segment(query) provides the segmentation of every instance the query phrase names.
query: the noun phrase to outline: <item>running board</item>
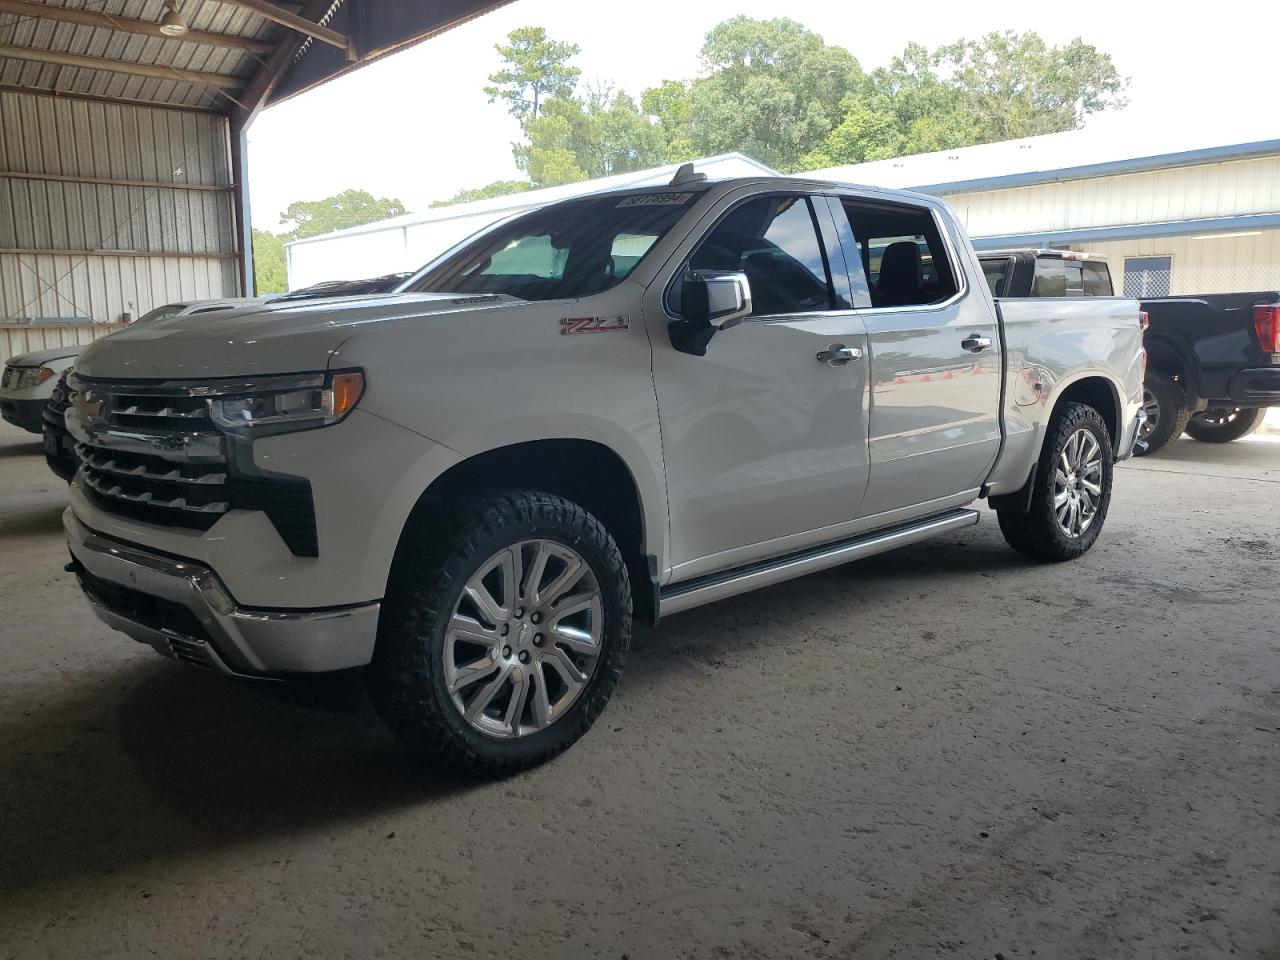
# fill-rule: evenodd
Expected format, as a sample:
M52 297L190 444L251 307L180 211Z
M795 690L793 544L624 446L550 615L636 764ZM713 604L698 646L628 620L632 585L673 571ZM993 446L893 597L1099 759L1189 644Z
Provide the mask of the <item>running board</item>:
M666 616L702 605L925 540L947 532L977 524L980 514L977 510L959 509L919 521L894 527L800 552L679 583L660 591L659 616Z

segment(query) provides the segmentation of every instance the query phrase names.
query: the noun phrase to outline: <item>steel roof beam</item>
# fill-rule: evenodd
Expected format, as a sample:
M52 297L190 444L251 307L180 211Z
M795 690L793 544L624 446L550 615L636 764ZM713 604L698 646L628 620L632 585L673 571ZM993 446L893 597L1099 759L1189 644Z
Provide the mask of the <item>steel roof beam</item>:
M348 38L342 34L268 0L219 0L251 11L271 21L345 51L349 48Z
M62 66L118 72L164 80L173 80L225 90L240 88L245 81L234 76L187 70L159 64L144 64L64 52L5 45L0 45L0 56Z

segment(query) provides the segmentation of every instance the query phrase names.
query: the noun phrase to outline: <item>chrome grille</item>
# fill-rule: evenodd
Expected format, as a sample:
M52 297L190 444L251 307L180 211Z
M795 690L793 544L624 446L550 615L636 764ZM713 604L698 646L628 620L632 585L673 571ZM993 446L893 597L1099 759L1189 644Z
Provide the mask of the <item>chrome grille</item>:
M81 465L80 477L89 495L104 509L144 522L206 529L231 508L223 440L210 419L206 399L173 389L152 391L134 385L93 383L88 389L102 401L100 418L75 449Z
M161 396L112 393L107 420L114 425L150 430L163 429L186 431L213 429L206 402L203 398L186 396Z

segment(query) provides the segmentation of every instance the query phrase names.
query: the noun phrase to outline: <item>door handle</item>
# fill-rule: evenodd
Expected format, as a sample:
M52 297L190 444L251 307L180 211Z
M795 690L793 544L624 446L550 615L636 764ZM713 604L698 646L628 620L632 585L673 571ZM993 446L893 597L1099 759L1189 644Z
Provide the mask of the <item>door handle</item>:
M856 347L846 347L840 344L832 344L829 349L821 351L816 354L817 361L825 363L832 367L844 365L853 360L861 359L863 351Z
M962 341L961 345L965 350L976 353L980 352L992 346L992 341L989 337L981 336L977 334L972 334Z

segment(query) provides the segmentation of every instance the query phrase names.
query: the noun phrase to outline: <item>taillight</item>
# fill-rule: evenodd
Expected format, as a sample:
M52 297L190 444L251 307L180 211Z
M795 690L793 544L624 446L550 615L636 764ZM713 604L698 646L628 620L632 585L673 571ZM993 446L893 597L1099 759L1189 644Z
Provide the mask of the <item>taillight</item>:
M1139 312L1139 322L1141 330L1145 333L1148 329L1150 325L1149 315L1147 311L1141 310Z
M1280 353L1280 305L1258 305L1253 308L1254 327L1257 339L1263 351L1269 353Z

